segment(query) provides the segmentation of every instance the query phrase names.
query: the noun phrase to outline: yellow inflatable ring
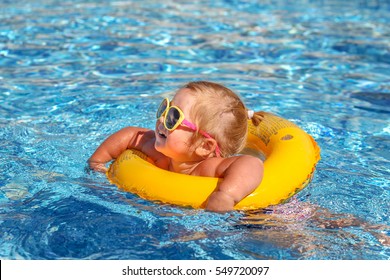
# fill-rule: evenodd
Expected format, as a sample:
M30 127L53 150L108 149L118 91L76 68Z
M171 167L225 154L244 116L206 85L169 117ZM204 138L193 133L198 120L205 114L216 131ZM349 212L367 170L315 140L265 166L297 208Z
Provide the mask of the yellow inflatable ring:
M262 153L265 157L264 166L264 177L257 189L236 205L234 209L246 210L264 208L270 205L275 205L283 202L305 187L311 181L316 165L320 158L320 149L313 138L296 125L289 121L269 113L265 113L264 119L259 126L255 126L249 121L247 144L247 149L258 153ZM172 172L161 169L148 162L146 156L139 151L127 150L120 155L111 165L107 173L108 178L110 182L125 190L136 194L145 199L182 206L187 206L195 208L204 208L208 196L215 190L220 179L216 178L186 175Z

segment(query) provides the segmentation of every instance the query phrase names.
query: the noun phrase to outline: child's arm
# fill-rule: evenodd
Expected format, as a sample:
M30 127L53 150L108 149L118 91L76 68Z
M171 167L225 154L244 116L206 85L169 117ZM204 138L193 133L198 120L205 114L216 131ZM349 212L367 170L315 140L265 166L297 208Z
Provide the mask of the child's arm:
M258 187L263 177L263 164L261 160L252 156L245 155L226 159L217 169L217 172L221 172L222 181L218 186L217 190L212 193L209 197L206 206L206 210L220 212L231 211L235 205L252 192Z
M141 147L150 140L154 137L154 132L150 130L142 128L134 127L126 127L113 134L106 139L96 150L89 159L88 162L90 168L96 171L104 172L107 171L106 163L112 160L117 158L121 153L127 149L135 148L136 149L142 149Z

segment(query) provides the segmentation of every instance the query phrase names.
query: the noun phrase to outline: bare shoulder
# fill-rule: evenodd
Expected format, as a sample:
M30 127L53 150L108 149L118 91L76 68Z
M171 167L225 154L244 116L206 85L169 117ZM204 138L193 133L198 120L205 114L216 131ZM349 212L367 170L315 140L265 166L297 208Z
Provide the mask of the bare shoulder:
M105 170L104 164L112 160L117 158L121 153L127 149L136 149L141 150L142 147L147 146L147 143L153 142L154 132L144 128L136 127L126 127L111 135L99 146L91 156L88 161L91 168L95 170L99 169L101 171ZM155 145L149 144L149 146L154 148Z
M125 149L128 148L133 148L137 149L145 143L154 137L154 132L148 129L140 127L133 127L129 126L121 129L110 136L105 141L122 147Z
M216 157L204 160L195 170L192 175L212 177L224 178L227 172L234 171L243 171L251 173L251 172L262 171L263 167L262 161L258 158L253 156L247 155L239 155L226 158L218 158Z
M128 141L130 146L130 143L135 144L140 141L142 141L154 134L151 134L152 131L149 129L138 127L129 126L121 129L112 135L114 135L121 138Z
M125 127L116 133L117 135L117 139L121 139L121 141L124 141L125 149L135 149L140 151L147 155L152 162L157 166L164 169L168 169L169 160L166 156L162 154L155 149L155 134L154 130L138 127Z

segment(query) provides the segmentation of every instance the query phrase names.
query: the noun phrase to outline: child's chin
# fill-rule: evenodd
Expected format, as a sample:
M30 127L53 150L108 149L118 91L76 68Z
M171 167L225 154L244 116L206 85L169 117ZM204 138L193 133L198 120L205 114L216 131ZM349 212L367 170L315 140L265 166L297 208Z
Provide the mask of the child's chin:
M161 140L156 140L155 143L154 148L155 146L155 148L158 152L163 153L164 143L161 143Z

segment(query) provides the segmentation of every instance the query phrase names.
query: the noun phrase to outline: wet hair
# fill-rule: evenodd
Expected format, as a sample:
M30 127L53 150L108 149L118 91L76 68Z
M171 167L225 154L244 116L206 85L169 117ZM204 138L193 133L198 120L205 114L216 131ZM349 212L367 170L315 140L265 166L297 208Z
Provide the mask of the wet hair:
M210 134L217 142L220 148L222 157L227 157L239 153L245 147L247 135L248 122L248 110L237 94L223 85L211 82L203 81L197 81L186 84L183 88L190 89L196 101L191 110L191 120L196 124L198 128ZM252 119L255 125L259 123L255 114ZM195 141L200 139L200 135L196 135Z

